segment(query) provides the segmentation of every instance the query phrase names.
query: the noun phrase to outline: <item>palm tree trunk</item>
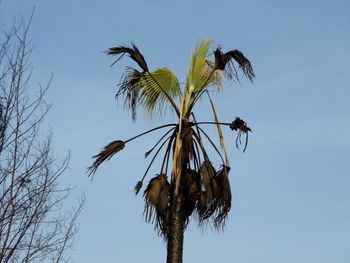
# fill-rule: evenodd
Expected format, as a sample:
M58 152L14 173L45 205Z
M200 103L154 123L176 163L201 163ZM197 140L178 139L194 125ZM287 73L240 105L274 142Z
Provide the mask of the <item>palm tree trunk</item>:
M181 194L178 194L178 196L174 197L173 202L171 202L171 206L169 218L169 228L167 248L167 263L182 263L183 251L184 232L185 222L185 217L183 203L183 198Z

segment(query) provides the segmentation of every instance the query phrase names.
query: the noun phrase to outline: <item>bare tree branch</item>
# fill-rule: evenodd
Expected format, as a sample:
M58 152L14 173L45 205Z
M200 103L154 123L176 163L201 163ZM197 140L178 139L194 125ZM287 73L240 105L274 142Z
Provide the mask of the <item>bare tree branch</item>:
M32 67L28 62L32 49L28 36L31 18L27 23L23 19L14 22L10 29L1 33L0 42L0 263L15 262L69 262L66 251L71 248L74 236L77 231L77 219L83 207L84 199L78 200L78 205L69 210L63 209L64 203L70 195L72 188L60 186L60 180L68 167L69 155L61 162L56 161L52 153L52 134L44 136L41 127L43 121L51 106L44 99L52 79L52 75L46 87L40 86L35 97L30 84ZM4 29L0 25L0 30Z

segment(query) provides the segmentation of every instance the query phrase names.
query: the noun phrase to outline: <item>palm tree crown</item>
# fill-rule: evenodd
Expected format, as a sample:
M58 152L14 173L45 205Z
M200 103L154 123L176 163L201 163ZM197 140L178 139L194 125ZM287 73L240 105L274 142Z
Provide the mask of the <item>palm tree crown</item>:
M147 157L153 153L153 157L143 177L136 185L135 190L136 194L140 191L143 185L143 181L162 149L164 153L161 157L158 174L149 181L143 193L145 201L145 218L147 222L153 222L161 235L168 241L168 262L175 262L169 254L175 245L174 241L178 231L184 231L191 215L195 213L200 225L206 222L212 222L217 229L223 227L231 206L231 193L229 180L230 165L221 126L228 126L234 131L238 132L236 142L237 148L242 142L242 134L246 135L244 151L247 145L248 134L251 130L244 121L238 118L228 123L220 122L213 102L208 92L208 87L221 88L223 78L239 81L238 70L242 71L247 78L252 81L255 76L251 63L239 50L233 50L223 53L220 47L210 52L211 41L204 38L193 52L191 58L185 86L181 91L178 79L169 69L165 67L150 71L144 57L135 45L109 48L106 54L118 57L112 65L119 61L124 55L128 55L139 67L138 69L128 66L121 80L116 96L123 97L125 104L132 114L132 119L136 120L137 106L142 106L148 114L161 113L165 110L172 109L178 117L178 122L164 125L157 127L124 141L117 140L109 144L98 154L94 156L95 162L89 167L90 175L94 175L99 165L108 160L116 153L124 149L127 143L139 137L158 129L167 129L165 133L145 155ZM204 94L208 97L214 117L214 122L198 122L195 117L194 108ZM214 124L217 128L221 149L216 145L203 128L208 124ZM220 158L221 162L219 167L215 168L208 153L208 146L213 148ZM182 238L180 234L180 243L182 252ZM215 60L210 60L213 54Z

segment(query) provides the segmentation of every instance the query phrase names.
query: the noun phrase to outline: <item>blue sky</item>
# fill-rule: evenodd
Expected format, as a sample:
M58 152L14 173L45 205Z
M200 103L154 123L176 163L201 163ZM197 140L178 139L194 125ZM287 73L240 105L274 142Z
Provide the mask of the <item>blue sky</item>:
M214 46L221 45L223 50L238 49L244 52L253 64L257 77L253 85L244 80L239 84L227 84L223 92L214 97L222 121L232 121L237 115L245 120L253 130L246 153L236 150L232 133L227 130L226 135L232 166L231 178L234 200L225 232L217 233L207 229L204 233L194 224L190 224L185 237L184 262L234 262L241 263L350 262L350 171L349 167L350 147L350 52L350 2L338 0L330 1L302 0L288 1L267 0L243 1L183 1L165 0L133 1L3 0L0 6L0 22L10 23L13 16L23 15L27 18L35 5L35 12L30 33L35 48L32 55L34 89L38 82L45 83L53 72L54 79L47 98L53 105L47 120L48 129L53 130L55 153L60 159L70 150L72 155L70 169L63 183L77 186L77 195L84 191L87 201L80 218L80 231L76 238L72 259L77 262L164 262L166 246L142 217L143 203L141 196L134 197L133 188L149 162L142 157L160 134L151 135L132 144L98 171L93 183L87 178L86 169L91 163L91 156L112 140L124 139L163 122L167 123L173 120L171 115L155 122L145 121L141 111L136 124L131 121L130 116L113 97L126 60L110 69L111 60L103 52L109 47L134 41L144 54L151 69L163 66L169 67L181 81L185 80L191 50L204 37L212 37ZM197 111L200 119L212 118L204 99Z

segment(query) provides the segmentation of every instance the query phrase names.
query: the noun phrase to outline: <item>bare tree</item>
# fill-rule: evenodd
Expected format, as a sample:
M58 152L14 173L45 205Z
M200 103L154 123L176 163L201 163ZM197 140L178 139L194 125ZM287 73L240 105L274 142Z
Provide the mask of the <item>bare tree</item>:
M31 83L31 67L28 61L31 50L31 45L27 36L30 23L21 19L14 22L11 27L3 32L0 38L0 263L9 262L69 262L65 252L71 247L74 235L77 230L77 218L83 206L84 201L83 197L78 203L77 206L67 210L63 209L64 203L69 196L71 188L60 188L59 182L68 165L69 156L61 162L56 161L52 153L52 136L43 134L41 129L41 125L50 107L46 102L44 97L50 85L51 79L45 87L39 86L36 96L32 96Z

